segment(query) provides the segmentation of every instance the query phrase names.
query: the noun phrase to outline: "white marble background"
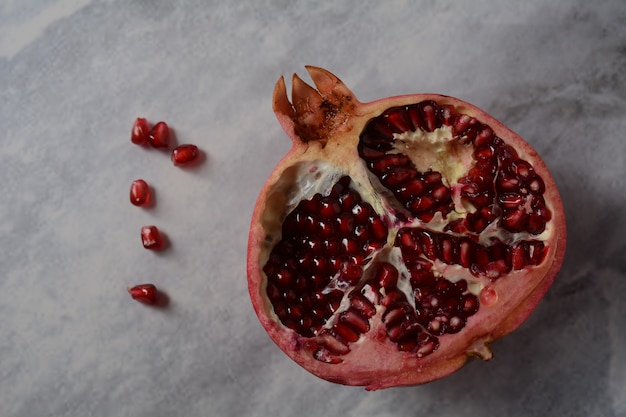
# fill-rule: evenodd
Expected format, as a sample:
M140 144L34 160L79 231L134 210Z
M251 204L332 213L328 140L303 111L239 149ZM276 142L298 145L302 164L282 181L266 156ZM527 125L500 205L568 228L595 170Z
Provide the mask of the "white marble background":
M0 415L6 417L67 416L493 416L626 416L626 213L624 209L626 137L626 1L367 1L176 1L4 0L0 5ZM472 101L509 125L537 148L551 169L562 192L569 225L568 251L562 273L538 309L518 331L495 345L495 359L488 363L473 362L451 377L423 386L370 392L320 381L294 364L273 345L259 325L248 300L245 269L248 222L258 190L290 143L271 113L271 92L279 75L304 74L304 64L320 65L338 74L363 102L401 93L440 92ZM191 171L172 167L167 154L137 147L129 142L130 126L137 115L170 123L179 143L194 142L206 152L205 162ZM131 301L125 286L148 281L164 289L171 301L166 309L153 309ZM143 250L138 238L139 227L156 223L167 235L172 245L160 255ZM142 177L156 188L156 206L146 211L127 202L130 181Z

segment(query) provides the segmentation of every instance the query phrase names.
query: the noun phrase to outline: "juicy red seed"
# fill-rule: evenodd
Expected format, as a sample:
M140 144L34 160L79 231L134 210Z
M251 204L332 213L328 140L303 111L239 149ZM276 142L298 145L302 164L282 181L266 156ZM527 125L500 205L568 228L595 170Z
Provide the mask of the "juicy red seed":
M150 203L151 195L150 187L148 185L143 179L139 179L132 182L130 189L130 201L133 205L138 206L145 206Z
M500 205L505 209L514 209L525 203L525 197L519 194L515 193L507 193L501 194L498 198Z
M467 317L474 314L478 311L479 305L478 299L474 294L469 293L462 296L460 306L461 306L461 310L465 315Z
M477 135L474 141L474 145L477 149L483 146L489 146L492 142L494 135L493 130L489 127L483 125L481 130Z
M155 285L151 284L142 284L126 289L132 298L140 302L151 305L157 302L157 298L158 291Z
M421 333L418 337L418 345L413 351L419 357L423 357L431 354L438 349L439 345L438 339L431 335L425 333Z
M350 306L355 310L361 313L365 317L369 318L374 316L376 312L376 308L366 297L359 293L351 293L350 296Z
M397 108L390 112L385 115L390 124L396 127L400 132L404 132L412 130L413 128L412 124L406 113L405 109Z
M443 261L448 264L453 264L457 262L457 255L455 246L453 241L449 238L444 238L441 242L441 249L442 249L441 253Z
M187 164L193 161L198 157L199 153L197 146L192 144L184 144L174 148L171 155L171 159L174 164L178 165L182 165Z
M163 242L161 234L156 226L143 226L141 230L141 237L144 248L152 250L157 250L163 248Z
M412 197L420 194L426 190L426 184L422 180L418 179L414 179L404 184L398 188L398 196L403 199L409 199Z
M408 167L410 168L398 168L382 175L381 178L381 182L387 186L391 188L395 188L400 185L415 178L419 174L414 168Z
M468 239L462 239L459 244L459 258L460 264L464 267L468 268L472 264L473 260L474 253L473 248L473 243Z
M519 159L511 163L511 170L516 173L520 177L526 179L530 178L534 174L534 170L532 166L527 162L523 160Z
M498 158L501 162L512 161L517 159L518 155L514 148L509 145L502 145L504 146L499 147Z
M369 321L364 317L357 311L353 309L349 309L339 315L339 320L346 323L355 330L360 333L366 333L370 328Z
M528 184L529 189L531 193L539 195L544 193L545 191L545 185L543 181L539 176L536 176L530 180Z
M420 116L422 126L426 131L433 132L436 128L440 127L440 121L437 114L437 105L433 102L425 102L420 105Z
M437 239L437 235L426 231L424 231L420 234L420 238L421 248L422 252L428 259L433 260L437 259L439 256L438 244Z
M168 125L164 122L160 121L153 126L148 135L148 141L151 146L155 148L165 148L169 147L170 138L170 134Z
M526 228L528 217L528 215L523 208L519 208L513 210L505 211L501 218L501 223L503 227L512 232L522 232Z
M409 209L414 213L418 213L427 210L432 207L435 203L434 199L430 196L425 195L423 196L417 196L409 205Z
M533 213L528 216L527 228L530 233L535 235L540 234L545 230L546 222L538 215Z
M379 285L387 290L395 288L397 286L398 278L398 270L392 265L388 263L383 263L379 265L377 273L377 280Z
M150 130L150 126L146 118L137 118L134 123L131 133L131 142L138 145L144 145L148 143L148 134Z
M436 172L430 172L426 173L424 177L424 181L428 184L430 184L437 185L441 183L442 178L442 174L438 172L434 171Z

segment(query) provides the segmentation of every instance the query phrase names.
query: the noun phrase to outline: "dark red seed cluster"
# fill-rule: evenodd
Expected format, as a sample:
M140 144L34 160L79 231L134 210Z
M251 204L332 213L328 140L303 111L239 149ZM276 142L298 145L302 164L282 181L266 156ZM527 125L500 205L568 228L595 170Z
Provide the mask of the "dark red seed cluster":
M393 286L385 289L385 294L379 303L386 307L383 318L390 340L396 342L400 350L414 352L419 357L427 355L436 350L439 344L437 336L456 333L465 327L467 319L478 311L479 303L477 297L468 291L467 282L462 279L456 282L452 282L444 278L436 278L426 267L421 269L413 270L410 281L413 293L415 307L409 303L405 294ZM383 277L390 274L389 270L394 270L397 277L397 270L391 264L383 264L378 266L376 277Z
M346 177L338 181L327 196L317 194L308 200L302 200L283 222L282 238L272 251L268 261L263 269L268 277L267 293L277 315L285 325L306 336L314 335L337 309L347 288L356 284L359 280L368 255L385 244L387 237L387 227L370 205L362 200L359 194L350 188L350 179Z
M519 241L511 245L506 244L494 238L488 245L483 245L466 236L457 236L446 233L440 233L421 228L403 228L397 233L395 245L400 247L404 262L410 270L421 271L425 269L430 269L431 261L439 260L447 264L457 264L469 269L474 276L485 276L495 279L514 270L519 270L527 266L540 264L543 260L546 252L544 242L536 240Z
M449 109L438 107L436 103L428 101L412 105L390 109L368 123L360 138L359 147L359 154L366 163L368 168L379 180L383 186L392 191L397 200L413 215L425 222L431 221L437 211L444 215L450 212L453 208L450 190L442 183L442 175L435 171L419 172L409 157L394 150L395 139L393 135L420 129L431 132L440 127L446 119Z
M482 232L490 223L499 218L499 225L509 231L539 234L545 230L545 225L551 218L551 212L547 209L543 195L546 186L529 162L519 158L515 150L494 134L490 127L467 115L458 113L450 106L440 106L430 100L416 104L392 108L370 121L360 137L359 153L371 171L385 188L391 190L398 201L413 215L425 222L431 221L437 211L445 215L453 209L450 190L443 183L441 174L437 172L419 172L408 156L395 150L396 139L394 135L419 129L430 132L445 125L451 126L454 137L464 144L473 146L475 163L466 176L460 179L462 198L473 206L474 210L466 216L465 221L455 223L457 227L476 233Z
M137 118L133 126L131 133L131 142L140 145L149 145L154 148L163 149L168 149L171 144L171 134L170 129L166 122L160 121L151 127L146 118ZM199 155L199 151L197 146L192 144L184 144L175 147L172 151L171 156L172 162L176 165L185 165L197 159Z

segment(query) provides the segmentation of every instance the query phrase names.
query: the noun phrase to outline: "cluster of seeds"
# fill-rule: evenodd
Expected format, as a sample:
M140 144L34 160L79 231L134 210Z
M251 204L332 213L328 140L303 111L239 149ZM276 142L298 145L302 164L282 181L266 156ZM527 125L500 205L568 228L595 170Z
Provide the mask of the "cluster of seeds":
M392 191L397 200L414 216L425 222L431 221L437 211L444 215L450 212L453 207L450 190L444 185L441 173L432 171L419 172L411 160L407 155L395 151L395 135L420 129L430 132L441 127L449 112L448 108L439 108L435 102L428 101L422 103L389 109L380 116L372 120L366 127L360 137L359 148L359 154L366 163L368 168L380 181L383 186Z
M363 201L358 193L350 188L350 178L344 177L336 183L327 197L317 193L310 199L301 201L295 209L284 220L281 239L271 252L269 259L263 269L268 278L267 293L277 315L284 324L304 336L314 336L335 312L343 298L345 290L359 282L363 267L368 261L367 257L375 250L383 247L387 238L387 227L369 204Z
M317 194L310 199L303 200L284 219L281 238L271 252L263 268L268 280L266 291L275 313L283 324L309 340L306 346L317 360L328 363L340 363L352 344L370 330L370 322L379 306L383 307L382 319L388 338L401 349L422 357L437 351L441 335L459 333L479 308L479 298L469 290L466 279L450 280L432 272L435 261L463 267L478 279L495 280L511 272L543 263L547 250L541 240L516 240L510 244L494 238L486 243L479 243L479 235L493 222L510 233L523 232L533 235L541 234L551 217L544 200L545 185L532 166L524 160L488 126L450 106L425 101L417 104L391 108L369 122L361 133L358 148L359 155L378 183L391 192L399 206L398 219L417 218L423 223L431 222L438 212L445 219L454 208L450 179L431 169L421 172L397 142L405 133L418 131L431 132L448 125L458 146L469 147L474 162L468 173L459 179L460 195L469 212L465 217L449 222L441 232L422 227L400 227L392 244L400 250L402 261L409 274L410 290L398 287L399 269L385 261L375 260L364 277L364 266L370 262L371 255L387 244L388 227L378 214L351 188L348 176L339 180L328 195Z
M527 266L538 265L544 260L546 250L543 242L536 240L520 240L510 245L494 239L487 245L483 245L465 236L457 236L446 233L435 232L422 228L401 228L397 234L395 243L401 250L404 262L418 273L425 269L430 269L431 261L439 260L449 265L456 264L468 269L474 276L484 276L495 279L514 270L519 270Z
M425 222L431 221L437 211L445 215L452 210L451 191L444 185L440 172L419 172L408 156L396 150L397 134L419 130L430 132L443 126L451 126L454 137L463 144L474 147L473 155L475 163L466 176L458 181L462 185L461 196L473 209L463 221L455 223L459 231L461 226L474 233L480 233L493 221L500 218L499 225L509 231L518 232L526 231L535 235L544 232L546 223L551 219L551 213L546 206L543 196L545 185L530 163L519 157L514 149L494 134L490 127L467 115L458 113L449 106L440 106L431 100L415 104L392 108L370 121L360 136L359 153L369 169L379 180L384 187L392 191L397 200L414 216Z
M152 128L146 118L136 118L131 131L131 143L143 146L148 145L153 148L166 150L170 148L171 142L171 135L169 127L165 121L159 121ZM149 207L153 202L151 188L144 179L137 179L131 183L129 199L132 204L139 207ZM150 250L161 250L165 248L165 239L155 224L141 227L141 239L143 247ZM185 144L174 147L171 154L171 160L176 165L185 165L197 160L199 153L197 146L192 144ZM132 298L147 304L156 304L158 292L154 284L143 284L127 289Z

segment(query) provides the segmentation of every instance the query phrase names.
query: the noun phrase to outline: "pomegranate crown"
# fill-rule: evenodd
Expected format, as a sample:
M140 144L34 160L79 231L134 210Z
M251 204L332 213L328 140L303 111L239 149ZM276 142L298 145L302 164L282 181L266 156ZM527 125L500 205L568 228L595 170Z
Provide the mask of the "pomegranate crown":
M316 87L312 87L294 73L292 80L292 86L291 103L288 99L284 77L280 78L275 86L273 100L273 108L279 120L288 132L290 125L299 140L304 142L315 141L325 142L336 130L350 130L350 118L358 101L354 95L341 80L331 73L321 68L312 66L305 66Z

